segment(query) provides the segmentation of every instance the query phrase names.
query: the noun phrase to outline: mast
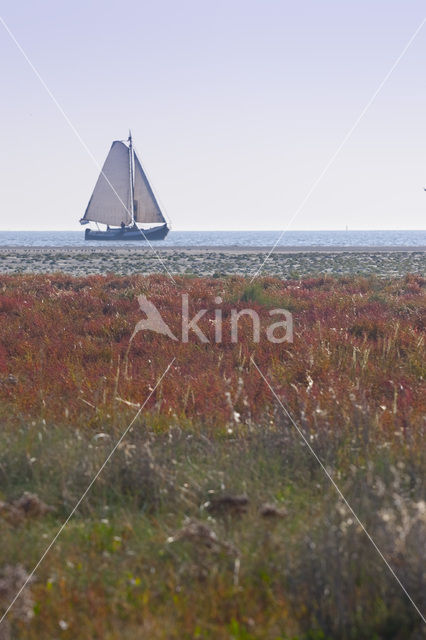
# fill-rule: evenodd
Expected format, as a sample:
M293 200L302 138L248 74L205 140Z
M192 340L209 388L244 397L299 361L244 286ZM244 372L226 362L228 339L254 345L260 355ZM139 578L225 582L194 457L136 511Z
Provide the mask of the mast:
M129 144L129 168L130 190L130 201L131 223L133 227L135 223L134 212L134 187L133 164L134 160L133 156L134 152L133 153L132 137L130 129L129 134L128 140Z

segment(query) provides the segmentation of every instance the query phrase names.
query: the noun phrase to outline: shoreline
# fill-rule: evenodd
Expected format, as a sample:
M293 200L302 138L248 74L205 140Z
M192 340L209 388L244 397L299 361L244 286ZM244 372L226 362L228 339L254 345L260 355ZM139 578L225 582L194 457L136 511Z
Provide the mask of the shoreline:
M383 246L376 245L354 246L334 245L278 246L274 248L273 245L259 246L225 245L205 245L195 246L191 245L173 246L163 246L153 241L152 246L155 251L168 253L181 251L191 254L202 252L239 254L252 253L269 253L272 249L274 253L286 254L301 253L361 253L426 252L426 245L410 246L387 245ZM72 246L66 245L50 246L4 245L0 247L0 254L7 252L40 252L61 253L66 252L75 253L82 252L86 253L99 252L135 252L141 250L152 251L151 245L144 243L129 243L129 245L110 245L104 243L98 246Z
M62 273L79 276L113 273L117 275L148 274L156 273L210 277L230 275L253 276L261 267L261 274L289 278L326 275L336 276L353 275L376 275L380 277L396 277L411 273L422 275L426 274L426 247L279 247L271 252L272 247L164 247L154 246L154 252L149 245L124 247L109 246L91 247L0 247L0 274L37 273Z

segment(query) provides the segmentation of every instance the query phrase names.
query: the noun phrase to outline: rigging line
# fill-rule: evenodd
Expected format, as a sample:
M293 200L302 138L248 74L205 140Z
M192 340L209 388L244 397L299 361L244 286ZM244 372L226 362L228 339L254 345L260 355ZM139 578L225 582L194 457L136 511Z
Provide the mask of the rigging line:
M265 264L278 245L282 237L289 229L292 223L303 209L310 198L349 139L375 100L419 33L426 22L425 17L416 29L391 67L353 124L344 137L342 141L308 191L303 199L301 203L291 217L287 225L282 231L272 248L268 253L260 266L251 278L250 283L257 277L262 270Z
M3 614L0 619L0 626L19 597L22 592L34 576L34 574L59 537L78 508L87 495L101 473L133 425L169 370L176 358L174 356L167 367L157 381L155 385L117 442L79 499L46 548L39 560L33 568L23 584L18 591Z
M132 217L130 212L109 180L102 170L102 168L89 148L72 122L50 89L37 69L32 62L19 42L14 35L1 15L0 16L0 21L8 34L30 67L67 123L102 175L121 204L129 215ZM163 268L174 284L176 284L176 281L159 254L155 249L141 228L139 229L151 249L161 264Z
M350 504L311 445L275 391L254 360L252 355L250 359L260 375L287 416L314 457L337 492L339 496L343 501L362 529L376 551L387 567L390 572L401 588L414 608L421 618L424 623L426 623L426 619L408 592L371 536Z

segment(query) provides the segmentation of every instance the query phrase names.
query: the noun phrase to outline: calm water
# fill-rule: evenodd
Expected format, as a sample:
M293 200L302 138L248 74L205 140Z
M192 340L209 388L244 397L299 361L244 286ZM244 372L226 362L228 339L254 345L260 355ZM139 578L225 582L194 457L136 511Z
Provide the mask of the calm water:
M314 245L327 246L426 246L426 230L416 231L289 231L284 234L279 242L279 246L310 246ZM280 235L280 231L171 231L165 241L157 242L158 246L224 246L235 245L244 246L273 246ZM139 243L119 242L90 242L84 240L84 231L0 231L0 246L68 246L72 247L85 246L105 246L118 245L133 246Z

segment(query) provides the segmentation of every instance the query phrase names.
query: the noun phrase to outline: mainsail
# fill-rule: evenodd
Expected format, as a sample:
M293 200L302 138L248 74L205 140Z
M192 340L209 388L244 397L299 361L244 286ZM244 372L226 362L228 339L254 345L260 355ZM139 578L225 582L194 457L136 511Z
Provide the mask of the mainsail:
M129 168L129 149L122 141L114 141L112 145L96 184L91 198L84 214L82 221L91 221L119 227L123 221L128 226L132 221L130 204L131 198L131 188Z
M134 154L134 214L134 218L135 222L146 223L165 223L166 221L162 213L138 158L135 152Z

